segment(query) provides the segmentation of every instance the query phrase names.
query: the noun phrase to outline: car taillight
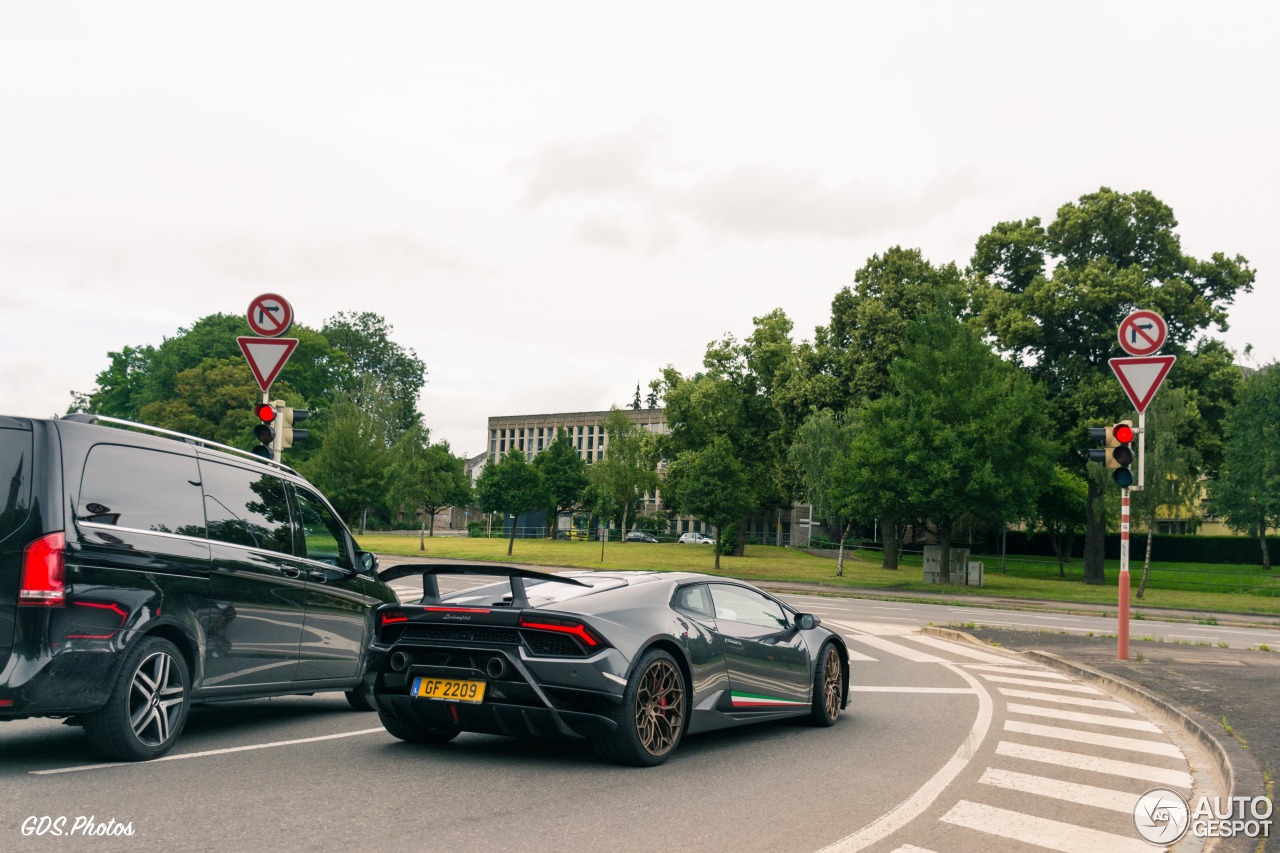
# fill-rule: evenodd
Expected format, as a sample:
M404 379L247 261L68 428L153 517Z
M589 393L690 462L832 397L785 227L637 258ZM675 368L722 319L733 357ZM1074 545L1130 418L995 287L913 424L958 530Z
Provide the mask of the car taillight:
M60 607L65 605L65 535L60 532L47 535L28 544L24 551L22 577L18 600L18 605Z
M397 610L387 610L379 612L379 629L385 627L386 625L408 621L408 617L401 611Z
M576 637L590 647L601 645L603 641L589 628L581 622L572 620L540 616L526 616L522 615L519 619L519 627L524 628L550 631L568 634Z

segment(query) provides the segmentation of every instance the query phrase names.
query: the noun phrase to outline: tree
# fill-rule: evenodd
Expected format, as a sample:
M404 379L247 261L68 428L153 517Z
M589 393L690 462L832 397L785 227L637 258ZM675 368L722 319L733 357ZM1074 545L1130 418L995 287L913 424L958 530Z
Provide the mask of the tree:
M729 442L722 437L717 437L703 450L682 452L667 469L666 490L679 512L693 514L711 524L716 531L715 570L720 570L719 536L722 528L748 515L754 509L754 496L744 467L739 463Z
M1048 533L1059 565L1060 577L1065 577L1065 564L1070 561L1074 536L1084 521L1088 487L1083 477L1059 464L1055 464L1036 502L1034 513L1029 520L1033 528L1038 528Z
M436 513L447 507L465 506L472 498L470 481L465 472L465 460L452 454L448 442L430 443L428 430L420 424L416 424L401 435L390 451L390 467L387 477L387 495L393 504L406 506L410 511L420 508L428 515L428 535L434 536L434 522ZM425 546L420 541L420 550Z
M856 514L858 501L853 493L848 464L853 441L853 429L827 408L813 415L800 427L789 453L790 462L799 471L805 500L811 504L817 516L840 530L836 576L842 576L847 537Z
M1189 404L1187 391L1175 387L1157 395L1145 415L1145 434L1143 440L1143 489L1131 491L1131 518L1146 531L1146 545L1142 576L1135 595L1143 599L1150 568L1153 535L1160 510L1164 509L1171 517L1193 505L1200 489L1200 483L1194 472L1200 468L1200 453L1187 442L1186 432L1197 414Z
M660 400L661 384L661 380L651 380L649 383L649 392L646 396L645 400L647 408L651 410L658 408Z
M391 430L397 433L411 427L421 419L416 405L427 374L425 365L412 349L408 349L390 340L393 329L382 316L371 312L340 312L327 320L321 330L334 349L345 354L352 364L352 378L347 390L360 402L359 393L370 379L375 380L381 391L391 402L388 412Z
M384 422L340 392L333 405L326 411L317 428L323 434L320 446L313 456L300 465L300 470L327 495L334 506L347 520L354 528L356 516L360 518L359 529L363 535L368 510L380 503L384 493L386 472L389 467L389 444Z
M631 403L630 408L637 411L641 409L642 405L640 388L640 384L637 383L634 394L633 399Z
M888 393L861 409L851 457L851 475L859 479L856 491L882 503L880 511L905 512L933 524L940 540L943 582L949 581L950 544L960 522L1001 523L1028 516L1050 471L1054 447L1047 438L1043 395L1023 372L996 357L973 328L955 319L944 305L910 331L900 359L891 366Z
M656 447L649 431L629 418L624 411L613 407L602 425L607 439L604 457L592 465L592 480L598 489L607 495L609 504L618 515L619 528L625 536L629 520L634 518L646 492L656 491L660 485L657 467Z
M513 515L507 556L511 556L520 514L548 506L548 495L540 470L527 462L524 452L512 449L496 464L486 465L476 483L476 493L479 507L486 512L498 512Z
M1227 417L1225 428L1226 439L1223 465L1210 491L1213 510L1235 531L1258 537L1262 567L1269 572L1271 564L1266 537L1268 529L1280 526L1280 369L1273 363L1245 380L1240 398Z
M1244 258L1215 253L1206 261L1183 254L1172 210L1148 191L1123 194L1105 187L1059 208L1055 220L1045 229L1038 218L1000 223L978 241L971 265L981 281L974 298L985 327L1002 351L1020 362L1046 391L1055 440L1071 451L1071 464L1081 471L1087 460L1087 426L1116 420L1129 407L1106 362L1115 353L1118 324L1130 311L1141 308L1159 311L1169 327L1165 352L1179 356L1178 366L1170 376L1171 385L1187 387L1196 409L1207 422L1200 427L1202 436L1219 428L1210 418L1224 412L1237 391L1235 382L1206 383L1208 376L1221 377L1224 348L1198 336L1212 325L1226 330L1226 312L1237 293L1251 291L1255 273ZM1104 479L1093 475L1087 480L1085 582L1103 583Z
M910 330L940 304L949 305L957 317L967 316L969 308L969 281L953 263L935 267L917 250L894 246L880 255L873 255L855 275L855 287L842 289L832 300L830 324L816 330L814 344L799 346L778 395L778 404L788 424L797 426L813 412L825 408L842 413L880 398L889 387L889 368L900 356ZM905 520L889 509L880 519L884 534L883 567L897 569L899 527ZM886 500L879 503L890 508L894 502Z
M579 506L588 484L587 465L579 455L565 429L561 427L556 430L555 438L546 449L536 455L532 463L542 475L548 498L548 538L554 537L556 530L556 521L562 512L569 512Z
M663 454L672 459L685 452L704 450L721 438L745 471L752 498L749 508L738 521L745 522L749 513L758 510L768 512L791 505L797 490L796 480L785 458L793 436L777 405L776 394L794 355L794 346L790 338L792 323L779 308L761 317L755 317L753 333L742 343L730 336L708 347L703 361L705 371L686 378L670 366L663 371L663 388L669 433L663 438ZM738 538L734 553L742 554L743 538Z

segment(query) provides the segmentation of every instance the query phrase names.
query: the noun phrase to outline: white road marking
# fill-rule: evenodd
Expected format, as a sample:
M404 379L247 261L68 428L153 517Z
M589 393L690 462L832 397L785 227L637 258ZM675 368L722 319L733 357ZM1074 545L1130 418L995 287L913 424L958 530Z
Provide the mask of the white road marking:
M848 648L847 653L850 661L867 661L874 662L878 660L878 659L854 650Z
M850 686L850 692L884 693L955 694L973 694L977 692L971 688L949 687L920 687L898 686Z
M50 775L124 766L143 768L161 762L182 760L309 743L338 739L376 733L386 733L385 728L379 727L350 732L292 740L249 745L222 749L174 755L167 755L144 762L118 762L36 771L30 771L31 775Z
M1122 703L1111 701L1069 697L1046 693L1006 688L997 688L998 692L1006 697L1035 700L1091 708L1098 710L1113 710L1133 714L1133 710Z
M822 853L855 853L885 838L922 814L968 765L988 734L993 713L993 704L991 696L979 681L956 665L946 664L947 668L968 682L977 695L979 703L978 712L966 740L946 763L908 799L867 826L823 849Z
M1003 726L1006 731L1074 742L1182 759L1186 758L1181 751L1171 743L1090 732L1077 729L1043 725L1019 720L1007 720Z
M1046 670L1025 669L1026 664L1017 663L1013 665L996 666L973 664L966 664L965 668L971 670L1001 673L1012 675L1033 677L1045 679L1062 680L1070 680L1068 676L1063 674Z
M973 648L961 643L950 641L929 635L910 635L909 640L943 650L962 657L988 663L1006 663L1019 662L1007 655L1002 655Z
M1193 780L1188 771L1154 767L1136 763L1086 755L1067 751L1042 748L1004 741L997 743L996 754L1091 772L1122 776L1128 778L1143 779L1160 784L1172 785L1186 789L1192 788Z
M907 844L897 848L890 853L935 853L933 851L913 845Z
M1130 814L1140 798L1139 794L1126 792L993 768L988 768L978 782L1007 789Z
M1106 695L1101 691L1091 686L1069 683L1048 683L1034 679L1009 677L984 673L982 676L985 680L997 683L1029 686L1096 695Z
M855 634L846 636L849 640L867 645L881 651L919 663L949 663L945 659L920 651L897 642L873 635L866 635Z
M1149 853L1153 848L1140 838L1120 835L962 800L941 818L945 822L1032 845L1068 853Z
M1070 711L1054 708L1016 703L1008 703L1007 710L1012 713L1051 718L1060 721L1068 721L1148 732L1161 733L1160 729L1153 723L1143 720L1115 717L1104 715Z

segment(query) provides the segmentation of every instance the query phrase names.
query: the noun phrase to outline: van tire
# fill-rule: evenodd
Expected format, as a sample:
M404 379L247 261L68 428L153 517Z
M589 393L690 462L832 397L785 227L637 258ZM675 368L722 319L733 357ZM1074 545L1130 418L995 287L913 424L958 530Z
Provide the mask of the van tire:
M102 709L85 717L85 731L95 750L105 757L113 760L136 761L154 759L168 752L176 742L187 720L190 704L190 679L187 663L175 645L166 639L152 636L144 638L129 652L118 672L108 701Z

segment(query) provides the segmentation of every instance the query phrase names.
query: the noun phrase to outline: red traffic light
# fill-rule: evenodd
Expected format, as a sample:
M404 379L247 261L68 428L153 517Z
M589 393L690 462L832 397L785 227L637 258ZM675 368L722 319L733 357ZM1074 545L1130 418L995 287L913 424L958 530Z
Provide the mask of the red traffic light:
M1118 423L1113 427L1112 434L1115 440L1121 444L1127 444L1131 443L1134 437L1134 431L1131 425L1124 423Z
M276 412L273 406L268 403L263 403L256 406L255 413L260 420L264 423L270 423L274 421L276 417Z

